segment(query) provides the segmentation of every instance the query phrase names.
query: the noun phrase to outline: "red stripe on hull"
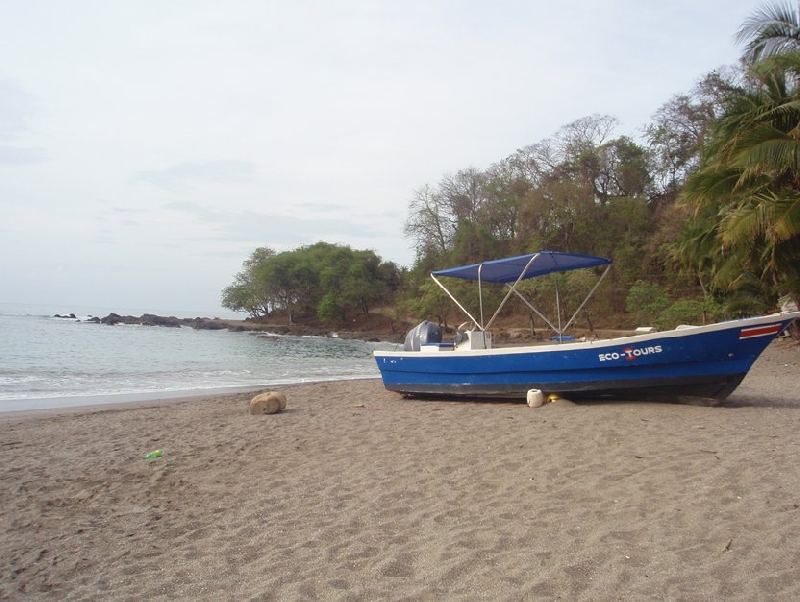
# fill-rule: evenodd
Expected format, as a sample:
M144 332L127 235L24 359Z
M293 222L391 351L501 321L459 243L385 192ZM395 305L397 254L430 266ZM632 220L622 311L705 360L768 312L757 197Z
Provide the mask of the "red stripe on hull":
M741 329L739 338L742 339L751 337L772 336L776 335L781 330L781 324L774 324L772 325L760 326Z

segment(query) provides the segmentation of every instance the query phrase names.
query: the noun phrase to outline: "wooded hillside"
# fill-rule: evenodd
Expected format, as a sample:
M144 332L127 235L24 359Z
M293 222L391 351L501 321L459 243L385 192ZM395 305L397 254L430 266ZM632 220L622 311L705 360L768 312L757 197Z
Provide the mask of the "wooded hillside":
M565 125L550 138L526 146L486 168L467 167L414 191L404 232L415 243L416 261L408 270L383 262L374 253L321 243L278 255L268 248L257 249L223 295L223 306L258 316L277 310L334 323L378 305L389 306L399 315L447 322L451 310L427 276L431 270L546 249L612 257L616 265L596 296L592 311L600 319L670 326L774 310L783 296L797 301L800 292L800 11L788 5L759 10L738 32L744 50L741 65L705 75L690 92L675 95L659 109L637 139L617 134L618 122L612 115L591 115ZM586 287L577 273L560 276L562 290ZM551 284L539 284L529 293L545 296Z

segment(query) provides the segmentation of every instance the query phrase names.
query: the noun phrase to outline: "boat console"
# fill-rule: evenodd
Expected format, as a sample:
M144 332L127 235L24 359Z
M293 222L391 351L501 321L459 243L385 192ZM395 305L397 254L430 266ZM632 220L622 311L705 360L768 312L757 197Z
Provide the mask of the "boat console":
M423 321L407 333L404 344L404 351L438 352L445 351L460 351L486 349L492 349L492 336L490 331L473 330L457 331L453 342L442 342L442 332L439 326L427 321Z
M470 330L468 331L460 331L456 333L455 340L455 350L462 350L492 349L492 335L490 331Z

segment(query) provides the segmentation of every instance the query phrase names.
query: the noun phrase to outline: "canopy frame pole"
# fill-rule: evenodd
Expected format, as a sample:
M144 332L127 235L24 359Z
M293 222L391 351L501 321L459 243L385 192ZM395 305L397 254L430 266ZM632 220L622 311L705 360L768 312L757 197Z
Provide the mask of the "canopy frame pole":
M558 285L559 281L558 274L555 274L555 283L556 305L558 326L558 330L556 332L560 342L563 335L563 331L561 327L561 311L560 304L559 287Z
M481 263L477 265L477 278L479 293L480 320L476 319L455 297L441 282L434 273L429 274L434 281L456 305L473 323L478 330L483 331L488 330L498 316L513 293L520 298L527 307L544 321L551 330L557 334L560 342L563 335L573 324L578 315L594 294L610 270L611 264L609 260L605 260L607 263L605 269L600 277L583 301L563 327L560 303L560 293L557 279L556 283L556 306L558 317L558 326L555 325L524 296L518 289L519 284L525 277L530 267L543 253L533 253L513 284L504 283L508 290L494 313L488 322L484 324L483 284L482 271L485 264ZM554 267L544 273L560 271ZM565 271L579 269L576 267L567 267ZM580 266L585 268L595 266Z
M557 332L556 328L547 317L532 304L522 293L515 289L514 292L517 296L527 307L544 321L551 330ZM506 284L507 287L511 288L511 285Z
M442 283L437 279L435 275L431 273L431 277L434 281L461 310L462 312L472 320L475 325L482 329L482 327L478 321L474 318L470 312L465 309L462 305Z
M484 312L482 294L482 277L481 279L483 264L482 262L478 267L478 272L477 270L478 278L479 306L480 315L481 321L481 330L485 330L485 327L483 327L484 319Z
M524 304L547 324L553 332L560 336L570 327L580 311L584 308L602 282L602 281L610 270L612 264L608 264L598 281L575 312L569 321L562 330L559 329L520 292L514 288L513 291ZM505 284L510 290L512 285Z
M581 311L593 295L602 282L605 277L611 268L611 264L608 264L602 275L600 277L595 285L588 294L584 300L572 316L569 321L564 328L564 332L570 327L580 311Z
M516 290L518 285L524 278L527 271L532 264L542 253L534 253L523 269L513 285L505 284L509 289L494 314L486 325L486 330L493 323L508 300L512 293L516 292L519 295L518 291Z

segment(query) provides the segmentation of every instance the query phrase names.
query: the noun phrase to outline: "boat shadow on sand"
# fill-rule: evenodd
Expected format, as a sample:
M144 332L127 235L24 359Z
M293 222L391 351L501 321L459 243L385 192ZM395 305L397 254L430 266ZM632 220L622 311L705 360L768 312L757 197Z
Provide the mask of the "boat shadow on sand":
M793 392L779 393L744 391L738 391L723 400L713 398L690 396L681 396L668 398L638 399L634 397L625 397L613 396L592 398L588 397L573 399L561 397L554 401L545 402L541 407L532 409L566 409L571 408L628 405L690 406L699 407L710 407L722 409L753 408L786 409L800 409L800 398ZM407 396L397 395L403 400L422 402L435 402L458 405L472 404L485 405L513 405L526 406L526 400L517 398L471 397L439 395L419 395Z
M797 394L791 395L787 394L781 395L762 394L752 393L741 393L732 395L727 399L715 404L720 407L733 409L740 408L769 408L792 409L800 410L800 399Z

